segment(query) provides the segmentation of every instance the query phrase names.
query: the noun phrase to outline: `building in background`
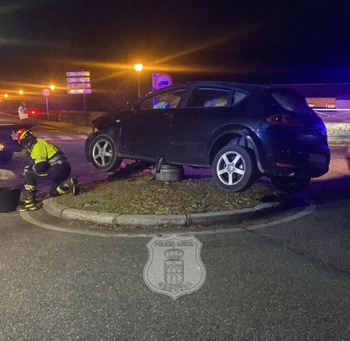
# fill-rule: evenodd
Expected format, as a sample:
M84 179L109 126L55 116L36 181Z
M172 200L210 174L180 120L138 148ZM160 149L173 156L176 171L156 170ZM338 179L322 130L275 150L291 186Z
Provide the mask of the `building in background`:
M301 93L306 99L310 107L320 108L339 109L350 109L350 83L335 83L331 84L279 84L278 86L284 87L295 90Z

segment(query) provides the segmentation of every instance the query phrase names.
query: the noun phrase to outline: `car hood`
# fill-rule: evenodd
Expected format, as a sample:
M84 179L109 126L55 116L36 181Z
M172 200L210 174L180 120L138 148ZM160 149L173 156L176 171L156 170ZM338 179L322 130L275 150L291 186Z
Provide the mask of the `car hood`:
M120 121L127 117L130 117L130 112L127 112L122 109L118 111L109 112L97 118L92 121L92 125L100 130L103 130L107 128L110 128Z

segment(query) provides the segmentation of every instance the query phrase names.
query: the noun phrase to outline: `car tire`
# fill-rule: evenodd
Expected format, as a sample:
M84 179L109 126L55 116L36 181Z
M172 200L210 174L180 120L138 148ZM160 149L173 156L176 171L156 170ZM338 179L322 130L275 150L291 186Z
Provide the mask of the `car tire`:
M213 176L216 183L219 187L229 192L239 192L248 189L256 179L257 169L254 154L247 149L240 146L231 145L225 147L218 152L215 157L212 166Z
M116 144L113 138L109 135L105 133L100 133L91 141L88 154L92 164L96 168L101 171L106 172L110 172L116 170L120 165L122 161L122 158L118 157Z
M275 176L270 178L274 186L280 191L285 193L289 193L298 192L304 190L309 184L311 179L308 177L303 178L289 177L285 177Z
M90 163L92 162L91 160L90 147L93 140L97 135L96 133L90 133L85 142L85 156L88 162Z

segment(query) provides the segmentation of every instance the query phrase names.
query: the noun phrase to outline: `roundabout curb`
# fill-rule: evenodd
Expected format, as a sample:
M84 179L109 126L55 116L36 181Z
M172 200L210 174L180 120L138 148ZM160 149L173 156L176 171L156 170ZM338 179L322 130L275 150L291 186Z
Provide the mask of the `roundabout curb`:
M217 212L193 213L182 215L137 215L110 213L103 213L71 208L57 203L51 198L43 201L43 207L46 212L58 218L66 220L74 220L91 222L96 224L111 225L146 226L155 226L166 225L183 226L204 225L213 223L238 222L245 220L257 218L280 210L283 206L283 202L274 202L262 203L250 208L236 210Z

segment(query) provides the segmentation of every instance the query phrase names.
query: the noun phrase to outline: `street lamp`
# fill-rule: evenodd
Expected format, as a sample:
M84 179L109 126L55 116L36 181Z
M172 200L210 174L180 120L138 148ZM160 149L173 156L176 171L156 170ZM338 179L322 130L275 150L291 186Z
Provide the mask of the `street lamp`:
M23 95L23 90L19 90L19 94L22 95Z
M51 84L50 87L51 90L54 90L55 89L55 85Z
M139 99L141 97L140 84L140 74L143 68L143 64L134 64L134 68L137 73L138 89L138 95Z

